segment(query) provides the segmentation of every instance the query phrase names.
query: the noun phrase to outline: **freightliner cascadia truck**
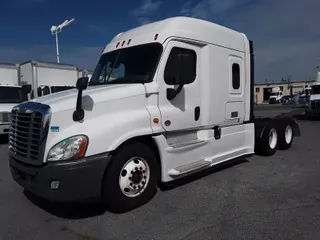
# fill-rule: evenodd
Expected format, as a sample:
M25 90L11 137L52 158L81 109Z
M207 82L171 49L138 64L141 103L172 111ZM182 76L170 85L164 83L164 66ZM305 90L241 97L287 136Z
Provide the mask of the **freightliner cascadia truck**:
M283 150L291 148L294 137L300 136L299 125L291 118L254 118L254 62L253 43L244 34L207 21L185 17L175 17L141 26L119 34L105 47L90 80L86 77L79 78L75 89L49 95L20 104L13 108L10 129L9 159L12 176L25 190L48 200L58 202L72 202L97 199L116 212L125 212L143 205L153 197L159 185L173 182L188 175L234 159L246 158L255 154L271 156L279 149Z

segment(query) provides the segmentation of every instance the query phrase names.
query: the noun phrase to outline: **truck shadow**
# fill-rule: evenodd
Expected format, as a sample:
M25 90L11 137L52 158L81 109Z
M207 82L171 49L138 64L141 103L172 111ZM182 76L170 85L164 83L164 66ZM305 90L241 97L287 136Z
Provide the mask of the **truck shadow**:
M106 207L99 203L87 202L89 203L54 203L46 200L31 193L27 191L23 191L25 197L35 205L45 211L60 218L69 219L80 219L93 217L102 215L108 210Z
M318 121L320 120L320 116L308 116L304 114L303 115L299 114L297 114L293 115L293 117L294 119L304 121L302 120L309 121Z
M79 203L75 204L69 203L55 203L48 201L27 191L22 192L28 200L38 207L47 212L57 217L70 220L79 219L89 218L103 215L107 212L116 214L103 204L96 202ZM169 184L162 184L159 186L160 190L165 191L187 184L191 182L207 176L213 173L221 171L250 161L246 159L238 159L203 171L188 176L180 180L175 181Z

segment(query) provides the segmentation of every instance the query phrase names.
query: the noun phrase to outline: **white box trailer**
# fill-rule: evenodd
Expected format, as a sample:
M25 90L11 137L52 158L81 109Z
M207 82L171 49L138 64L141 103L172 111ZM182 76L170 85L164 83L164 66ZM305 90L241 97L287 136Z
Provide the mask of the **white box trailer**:
M35 61L30 61L20 64L20 79L21 85L32 85L31 99L57 92L69 89L75 87L76 82L78 78L78 67L74 65L55 63Z
M145 204L154 196L159 185L171 183L183 177L234 159L246 158L256 154L271 156L279 149L289 149L292 145L294 137L300 136L300 128L293 118L286 117L258 119L254 116L254 59L253 42L248 39L246 35L207 21L184 17L175 17L141 26L118 35L105 47L88 87L88 78L80 78L77 82L77 89L40 98L34 101L21 104L12 110L12 124L31 124L27 130L11 131L14 140L9 145L9 159L11 173L16 182L29 191L51 201L72 202L98 198L113 211L124 212ZM20 121L20 116L25 116L24 121ZM33 125L34 121L42 124Z
M19 66L18 64L4 63L0 63L0 83L1 85L5 85L18 86L19 84Z

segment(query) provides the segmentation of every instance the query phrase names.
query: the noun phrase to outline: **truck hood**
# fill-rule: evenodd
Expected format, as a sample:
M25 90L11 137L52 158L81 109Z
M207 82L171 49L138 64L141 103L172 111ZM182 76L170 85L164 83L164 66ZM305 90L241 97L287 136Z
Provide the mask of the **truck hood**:
M109 84L111 85L90 86L89 85L87 89L83 91L82 104L84 109L92 109L94 105L98 103L121 99L135 96L140 95L145 95L145 89L143 84ZM37 102L48 105L51 107L52 112L58 112L73 109L75 109L77 100L78 90L76 89L72 89L64 91L37 98L31 101Z
M15 104L11 103L0 103L0 112L11 112L12 108L17 105L19 104L17 103L13 103Z

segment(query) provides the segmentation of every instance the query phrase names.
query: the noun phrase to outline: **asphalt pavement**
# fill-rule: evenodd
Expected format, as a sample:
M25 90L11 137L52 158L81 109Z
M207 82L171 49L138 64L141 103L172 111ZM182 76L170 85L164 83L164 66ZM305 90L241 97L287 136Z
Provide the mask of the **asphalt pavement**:
M217 169L209 174L204 174L199 178L166 191L158 191L157 195L145 206L124 214L113 214L98 206L86 205L75 206L51 204L23 193L22 189L12 180L8 169L7 144L0 144L0 240L107 240L111 239L122 240L130 239L149 240L168 240L189 239L202 240L209 239L248 240L279 239L316 240L320 239L320 183L319 179L320 165L320 160L318 136L320 136L320 121L299 120L302 136L295 139L291 149L287 151L278 151L275 156L269 157L254 156L244 161L234 163L223 168ZM278 114L277 110L257 110L257 115L269 116ZM300 114L301 109L287 110L283 107L282 112L289 114Z

